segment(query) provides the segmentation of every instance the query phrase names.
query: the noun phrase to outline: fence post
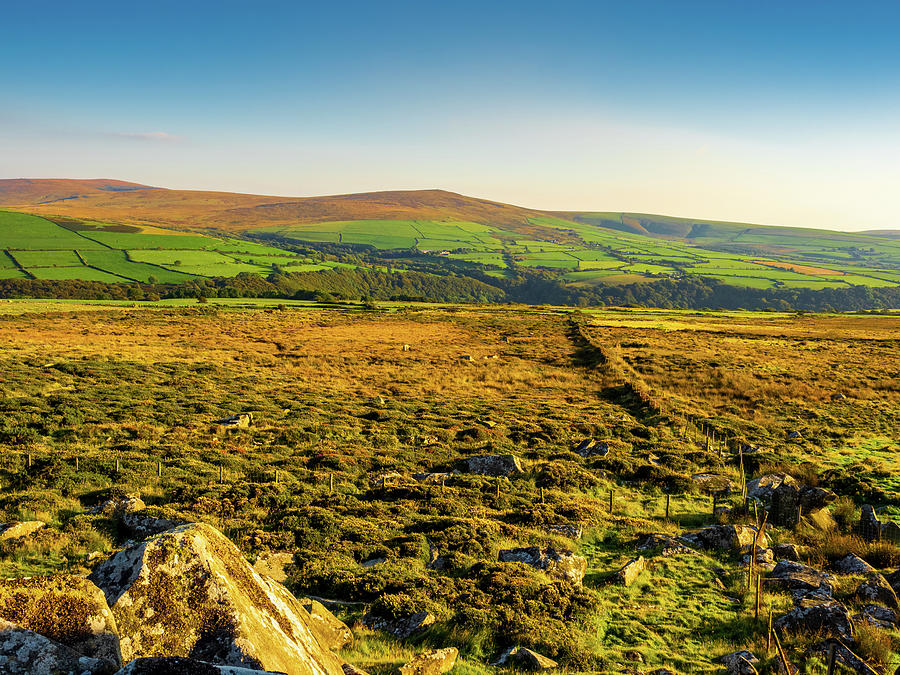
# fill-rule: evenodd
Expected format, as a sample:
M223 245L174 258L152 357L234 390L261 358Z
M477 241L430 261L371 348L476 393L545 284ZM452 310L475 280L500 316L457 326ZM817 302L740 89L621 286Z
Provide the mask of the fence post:
M666 520L670 519L669 518L669 498L672 495L666 494Z
M333 473L330 473L330 481L329 486L330 484L329 490L332 494L334 491L334 477Z
M609 493L609 512L611 516L613 513L613 492L612 488L610 488Z
M157 461L157 477L161 479L162 473L162 465L161 461Z

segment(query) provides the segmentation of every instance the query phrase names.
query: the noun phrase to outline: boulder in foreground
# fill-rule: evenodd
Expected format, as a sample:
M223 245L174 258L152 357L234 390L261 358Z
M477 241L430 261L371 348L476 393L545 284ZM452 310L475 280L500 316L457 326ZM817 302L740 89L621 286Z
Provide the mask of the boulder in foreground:
M117 669L111 662L85 656L66 646L37 633L23 628L13 623L0 619L0 673L31 675L57 675L61 673L74 673L78 675L111 675Z
M192 524L179 527L119 552L96 569L90 577L104 592L118 624L122 654L126 661L140 657L169 656L189 657L217 664L284 672L290 675L342 675L341 661L322 644L312 630L308 613L284 587L257 574L233 544L214 528L204 524Z

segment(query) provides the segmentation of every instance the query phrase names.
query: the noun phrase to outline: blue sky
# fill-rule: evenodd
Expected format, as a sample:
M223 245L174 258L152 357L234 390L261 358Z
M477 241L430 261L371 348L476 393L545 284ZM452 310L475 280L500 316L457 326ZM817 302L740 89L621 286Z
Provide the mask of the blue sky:
M900 2L647 1L613 2L231 2L77 3L36 0L4 6L4 39L0 44L0 177L110 177L175 188L215 189L299 196L388 189L440 188L538 208L631 211L845 229L900 227Z

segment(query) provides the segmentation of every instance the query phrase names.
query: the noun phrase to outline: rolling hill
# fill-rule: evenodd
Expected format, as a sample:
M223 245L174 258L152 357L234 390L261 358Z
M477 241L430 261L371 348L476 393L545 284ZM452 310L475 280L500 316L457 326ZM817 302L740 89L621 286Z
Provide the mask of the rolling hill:
M282 249L248 249L274 243L392 252L392 261L402 267L404 256L477 265L490 277L511 277L522 269L544 269L573 286L650 282L662 278L705 277L731 285L762 289L779 288L839 289L855 286L900 287L900 242L889 232L855 233L690 219L646 214L609 212L545 212L437 190L395 191L303 198L290 198L219 192L173 190L114 180L0 180L0 209L31 214L35 228L31 234L21 220L9 225L0 218L1 274L30 276L110 273L131 280L149 276L148 270L133 265L154 265L166 271L166 278L190 276L225 276L243 271L267 275L273 268L272 255L287 255ZM96 265L83 253L99 245L105 256L125 256L122 266ZM48 244L46 222L60 229L66 244ZM239 250L224 235L242 236ZM314 265L316 261L294 258L293 265Z

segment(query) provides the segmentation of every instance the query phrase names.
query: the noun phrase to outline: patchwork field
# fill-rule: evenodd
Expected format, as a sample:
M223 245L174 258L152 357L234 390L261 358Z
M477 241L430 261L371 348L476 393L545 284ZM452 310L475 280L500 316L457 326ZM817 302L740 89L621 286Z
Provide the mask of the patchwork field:
M226 533L252 563L278 551L295 556L283 571L294 594L318 596L353 629L354 641L340 656L376 675L386 675L424 648L459 647L455 675L497 672L489 664L508 646L528 647L556 661L566 672L617 673L665 668L678 673L714 673L721 655L747 648L759 656L758 672L776 672L778 657L767 641L767 612L779 619L793 610L792 594L769 579L772 566L762 566L762 614L755 618L755 597L740 550L705 548L696 553L663 555L660 548L637 549L650 533L669 538L715 524L740 527L757 524L768 502L753 499L749 513L743 510L742 481L782 472L837 495L825 510L837 521L829 530L804 517L797 526L767 523L770 544L796 544L803 563L834 572L834 601L855 616L870 602L855 594L862 577L835 573L833 564L851 550L888 575L900 566L900 549L888 541L870 543L850 534L864 504L874 505L882 519L900 519L900 316L629 310L574 312L561 308L442 306L397 303L325 309L301 302L220 300L172 306L36 301L0 301L0 522L39 520L48 525L28 538L0 543L0 576L23 576L93 569L134 535L114 518L88 510L110 496L139 492L151 515L206 522ZM499 551L525 546L552 547L585 558L585 576L578 582L498 558ZM895 626L875 626L854 619L852 648L879 673L893 670L900 633ZM786 658L805 672L822 672L825 657L808 650L822 635L778 629ZM429 611L435 625L407 640L362 625L364 616L405 617ZM503 478L467 469L470 457L514 455L522 468ZM703 476L710 474L734 487L714 502L730 509L716 513ZM615 575L626 562L642 555L647 565L627 587ZM226 431L213 422L240 411L252 413L251 426ZM574 451L588 438L604 448L593 454ZM432 480L417 474L447 473Z
M197 235L151 227L124 226L98 222L62 219L57 222L33 215L0 211L0 278L22 278L116 282L140 281L145 282L177 283L200 277L232 277L242 273L269 274L279 266L295 265L295 271L327 268L312 263L307 258L254 242Z

